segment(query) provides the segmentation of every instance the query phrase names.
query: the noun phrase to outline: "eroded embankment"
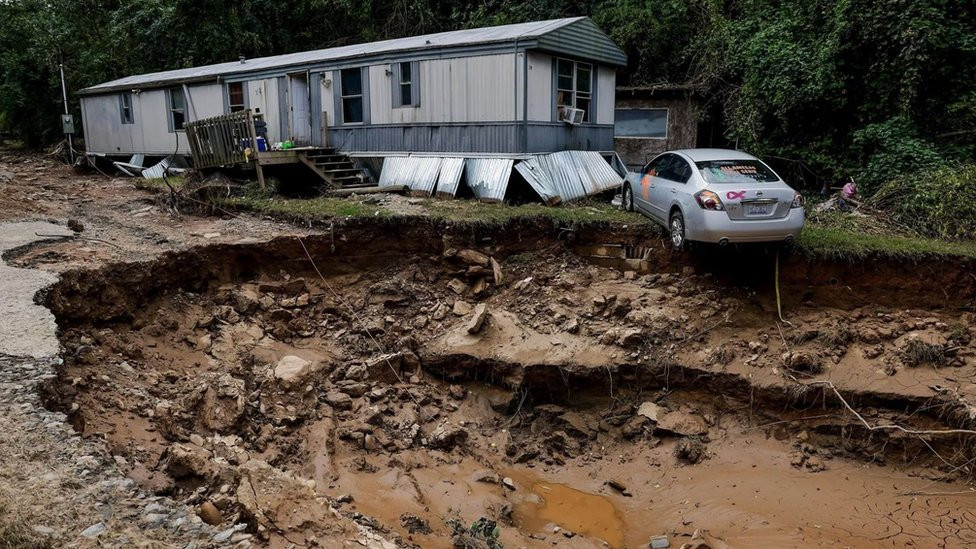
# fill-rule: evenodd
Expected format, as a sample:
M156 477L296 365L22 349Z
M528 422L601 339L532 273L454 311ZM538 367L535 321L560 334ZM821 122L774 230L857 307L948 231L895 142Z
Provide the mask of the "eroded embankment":
M50 386L49 402L69 412L74 426L87 436L102 437L130 475L145 486L197 505L207 520L218 523L244 520L262 543L331 544L372 535L424 548L493 537L494 522L505 546L639 546L658 533L681 538L703 527L713 547L748 540L771 546L826 544L903 546L903 520L927 525L922 547L970 540L966 499L946 495L905 511L905 494L964 490L972 436L933 432L970 426L974 389L972 287L952 263L939 266L944 289L919 284L912 266L819 264L791 255L783 259L780 283L788 325L777 321L769 253L670 256L655 239L627 234L520 225L499 231L390 224L346 227L331 234L242 245L199 248L164 255L156 261L67 273L45 296L61 327L66 363ZM582 258L599 252L625 271L596 266ZM915 288L901 300L892 287Z

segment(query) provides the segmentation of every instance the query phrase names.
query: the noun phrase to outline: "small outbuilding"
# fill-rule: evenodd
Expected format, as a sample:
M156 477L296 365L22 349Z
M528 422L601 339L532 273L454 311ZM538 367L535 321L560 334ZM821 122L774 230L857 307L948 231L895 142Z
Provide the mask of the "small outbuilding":
M228 129L231 147L248 149L247 161L286 162L285 150L326 177L329 168L352 161L365 179L385 184L418 185L414 190L453 195L462 178L479 198L502 200L511 174L518 173L550 204L618 186L622 166L614 154L615 71L626 64L626 55L586 16L425 35L126 77L83 89L81 104L87 153L110 156L191 154L194 149L212 151L215 142L207 136L222 132L214 125L235 118L230 114L246 111L258 128L255 140Z
M636 87L618 87L616 92L614 140L615 149L624 163L632 170L638 170L658 154L667 150L685 149L699 147L699 125L702 118L702 101L695 91L685 86L667 85Z

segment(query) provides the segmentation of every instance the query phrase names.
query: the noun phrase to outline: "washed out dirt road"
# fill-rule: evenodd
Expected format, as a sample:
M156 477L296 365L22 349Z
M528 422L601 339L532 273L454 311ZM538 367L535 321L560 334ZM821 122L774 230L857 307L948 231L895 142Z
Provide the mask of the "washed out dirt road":
M7 264L60 275L38 300L56 318L62 354L21 388L35 399L3 419L9 425L46 413L71 443L101 448L97 477L126 478L128 495L111 503L142 522L138 538L263 546L474 547L643 547L663 535L673 547L964 547L976 542L971 484L976 362L973 349L974 293L963 262L947 262L933 275L926 266L882 262L856 266L783 257L784 322L778 321L769 273L773 257L758 251L735 257L670 256L656 236L615 228L560 227L536 221L503 228L452 226L415 219L391 223L350 222L317 234L258 218L177 217L156 206L128 181L76 176L43 162L46 172L10 191L39 204L33 218L79 219L87 235L116 245L76 239L37 243L6 258ZM81 536L91 519L70 516L27 531L57 545L94 540L105 545L124 545L134 533L106 520L94 539ZM39 509L53 494L26 483L0 495ZM0 161L17 175L39 173L30 162ZM76 488L74 506L99 508L99 501ZM21 456L2 463L2 475L28 466ZM153 514L131 503L154 497ZM51 467L63 467L64 456L50 455ZM14 372L26 359L6 359Z

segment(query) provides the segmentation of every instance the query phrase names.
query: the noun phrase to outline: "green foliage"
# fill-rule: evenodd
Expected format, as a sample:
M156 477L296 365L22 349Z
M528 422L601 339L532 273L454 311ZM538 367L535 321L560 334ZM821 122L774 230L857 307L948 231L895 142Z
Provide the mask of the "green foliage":
M912 167L972 159L976 150L976 3L939 0L403 0L309 0L301 3L278 0L7 0L0 3L0 123L33 146L59 137L60 87L57 71L60 50L71 93L97 83L132 74L271 55L432 32L579 15L590 15L629 55L629 67L618 74L618 84L688 84L702 95L710 118L720 124L730 142L757 154L802 160L818 174L838 181L854 174L865 192L882 184L888 174ZM77 95L69 102L79 118Z
M884 184L869 200L868 204L875 208L887 212L899 223L923 235L949 240L976 239L976 163L959 166L947 166L936 170L918 169L908 170Z
M914 124L906 117L898 116L881 123L872 124L854 132L852 136L854 147L863 163L860 169L855 169L860 194L870 195L883 184L895 178L900 179L903 174L910 174L916 177L920 174L928 174L946 162L935 145L920 137Z

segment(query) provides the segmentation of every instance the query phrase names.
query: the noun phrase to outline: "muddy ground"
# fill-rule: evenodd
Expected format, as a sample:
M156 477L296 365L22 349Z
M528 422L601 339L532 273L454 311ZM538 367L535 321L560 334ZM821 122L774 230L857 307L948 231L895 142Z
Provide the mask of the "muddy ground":
M58 321L63 363L38 387L43 401L88 442L103 445L117 469L145 493L189 507L218 533L230 532L241 545L413 547L646 547L654 537L666 536L671 547L964 547L975 543L972 485L976 307L971 263L905 264L881 260L852 265L782 254L782 321L777 311L772 272L775 252L759 249L672 256L657 236L604 227L561 227L536 220L498 229L420 221L351 222L313 235L260 218L176 217L157 206L144 222L131 205L156 203L123 180L84 179L43 163L51 172L41 178L43 191L64 198L36 210L43 217L78 217L92 237L119 243L94 252L99 242L74 240L40 244L7 256L10 265L58 271L61 279L39 297ZM40 192L24 182L17 193Z

